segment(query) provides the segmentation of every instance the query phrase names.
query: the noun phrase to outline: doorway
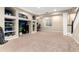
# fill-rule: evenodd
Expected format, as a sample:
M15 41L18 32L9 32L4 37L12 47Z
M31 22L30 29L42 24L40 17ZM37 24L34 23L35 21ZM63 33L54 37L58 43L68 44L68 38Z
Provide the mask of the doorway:
M24 34L29 33L29 25L28 21L24 20L19 20L19 33L20 35Z

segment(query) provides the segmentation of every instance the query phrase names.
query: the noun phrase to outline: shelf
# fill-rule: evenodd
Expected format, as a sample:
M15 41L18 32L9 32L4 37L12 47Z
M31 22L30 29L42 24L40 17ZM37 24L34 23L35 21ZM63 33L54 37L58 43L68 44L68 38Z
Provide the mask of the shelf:
M12 30L10 31L5 31L5 33L14 32L16 31Z
M31 21L31 20L23 18L19 18L19 20Z
M7 22L13 23L15 21L10 22L12 21L4 21Z
M14 28L12 27L6 26L5 28Z
M19 17L20 20L26 20L28 19L24 18Z
M16 19L16 16L13 16L5 15L5 18L10 19Z
M17 36L16 35L12 35L10 36L5 36L5 40L11 40L17 38Z

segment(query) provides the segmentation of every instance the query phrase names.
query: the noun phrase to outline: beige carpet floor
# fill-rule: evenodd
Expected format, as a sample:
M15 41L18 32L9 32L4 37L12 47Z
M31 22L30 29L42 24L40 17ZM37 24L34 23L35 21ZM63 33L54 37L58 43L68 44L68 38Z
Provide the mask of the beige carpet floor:
M19 37L19 38L11 40L6 43L2 45L0 45L0 51L3 52L75 52L79 51L79 44L78 44L74 41L75 40L70 37L66 36L65 36L61 33L63 32L36 32L38 33L28 34L24 35Z

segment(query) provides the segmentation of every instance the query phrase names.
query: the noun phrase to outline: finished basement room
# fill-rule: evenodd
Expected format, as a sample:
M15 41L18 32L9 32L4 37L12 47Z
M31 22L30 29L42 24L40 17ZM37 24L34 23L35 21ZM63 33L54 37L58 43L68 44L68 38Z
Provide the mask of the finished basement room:
M0 7L0 52L79 52L79 8L77 7Z

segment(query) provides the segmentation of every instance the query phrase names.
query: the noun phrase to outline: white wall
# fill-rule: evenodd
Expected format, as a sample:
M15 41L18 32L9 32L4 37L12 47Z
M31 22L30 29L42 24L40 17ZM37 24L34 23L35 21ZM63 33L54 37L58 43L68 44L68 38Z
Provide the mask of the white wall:
M68 15L68 19L67 24L72 25L72 21L74 20L75 14L76 13L71 13ZM67 32L71 34L71 29L72 31L71 27L73 26L67 26Z
M49 24L50 20L52 24L52 18L50 17L44 17L42 20L42 30L45 31L52 31L52 26L48 26L46 25L48 21Z
M74 23L74 27L73 34L73 38L77 41L75 42L79 43L79 11L78 14Z
M68 17L68 13L63 13L63 34L65 35L69 34L67 32L67 23Z
M42 29L44 31L63 31L63 16L61 15L54 15L56 16L53 16L49 17L51 16L47 17L43 17L40 19L38 19L38 22L41 23ZM46 21L48 17L48 20L51 20L52 24L52 26L46 26Z
M79 23L78 23L73 33L73 37L75 41L79 44Z
M52 17L53 23L53 31L63 31L63 19L62 15L56 15L58 16L54 16Z
M75 30L77 25L79 22L79 11L78 14L74 23L74 30Z
M2 7L0 7L0 25L3 29L4 31L4 8Z

